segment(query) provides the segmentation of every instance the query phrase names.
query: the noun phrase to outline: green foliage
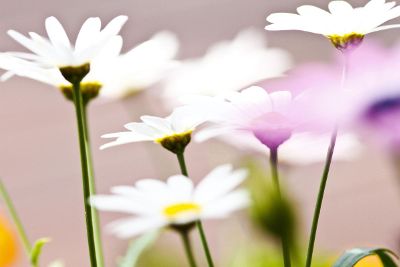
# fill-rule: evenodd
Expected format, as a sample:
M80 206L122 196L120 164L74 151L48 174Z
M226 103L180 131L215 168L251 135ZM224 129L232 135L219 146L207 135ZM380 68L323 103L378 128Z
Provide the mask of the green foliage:
M51 241L50 240L49 238L42 238L38 240L37 240L31 250L30 257L30 259L32 266L37 267L39 266L39 258L42 251L43 246Z
M284 236L288 239L291 244L294 246L297 235L297 218L293 202L284 194L279 198L272 185L270 176L266 175L265 168L259 166L254 162L248 162L246 167L249 171L249 187L253 200L253 204L251 208L251 217L267 234L271 235L279 240Z
M399 266L395 263L394 258L399 258L393 252L387 249L379 248L366 249L364 248L355 248L345 252L335 263L332 267L350 267L354 266L365 257L373 255L377 255L382 262L384 267L395 267Z
M118 265L120 267L135 267L142 253L154 243L157 238L159 234L159 232L157 231L153 231L148 233L133 241L131 243L127 251L125 256L121 259Z

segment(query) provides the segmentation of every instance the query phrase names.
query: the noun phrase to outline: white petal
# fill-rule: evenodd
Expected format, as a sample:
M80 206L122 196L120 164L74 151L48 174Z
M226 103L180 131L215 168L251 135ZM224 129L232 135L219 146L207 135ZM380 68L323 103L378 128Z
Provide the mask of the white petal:
M154 229L158 229L163 227L167 225L168 223L160 217L144 217L140 218L131 218L118 220L113 222L106 227L106 229L114 234L120 238L127 238L132 237L139 234L147 232Z
M221 218L225 217L234 211L242 209L248 206L250 202L250 198L249 193L245 190L237 190L211 203L205 207L203 212L201 216L203 218Z
M141 116L140 119L147 125L148 125L162 133L168 134L172 134L174 133L172 130L171 124L169 121L169 120L163 118L152 116Z
M211 202L220 197L228 193L244 181L247 175L247 171L242 169L240 170L232 171L232 166L228 164L227 165L223 165L216 168L207 175L197 186L195 190L194 197L195 201L199 203L204 204Z
M331 13L335 15L342 15L351 13L353 10L353 8L348 2L340 0L333 0L335 1L331 1L328 6Z
M86 20L82 26L76 40L75 45L75 50L77 51L81 51L89 47L92 42L97 39L101 29L101 23L100 18L96 17L91 17Z
M116 140L105 144L100 147L101 150L111 147L124 144L135 142L145 141L149 141L153 140L152 138L147 136L143 135L133 132L121 132L119 133L112 133L103 135L102 138L117 138Z
M133 199L127 197L111 195L97 195L91 197L89 201L91 205L100 210L105 211L121 212L137 214L148 214L152 211L150 211L140 203L136 203Z
M142 136L146 136L151 139L154 140L161 137L165 136L165 132L162 131L156 128L150 126L144 123L140 123L134 122L133 123L129 123L123 126L126 128L137 134Z
M129 17L121 15L119 16L118 16L109 22L106 26L101 32L104 38L108 39L110 37L118 34L122 27L126 22L128 18Z
M193 189L194 188L193 183L190 179L182 175L176 175L168 178L167 182L169 193L170 191L170 196L173 200L175 202L180 202L191 201Z
M63 27L59 21L54 17L50 17L46 19L45 24L46 30L49 38L53 45L57 47L58 46L62 46L66 48L70 48L71 46L69 39Z

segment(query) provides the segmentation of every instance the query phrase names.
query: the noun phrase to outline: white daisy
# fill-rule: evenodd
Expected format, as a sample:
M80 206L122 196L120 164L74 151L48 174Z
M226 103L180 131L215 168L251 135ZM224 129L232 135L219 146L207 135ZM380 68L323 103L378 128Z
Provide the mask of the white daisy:
M171 226L179 227L181 225L187 225L201 219L216 219L223 218L235 211L246 207L249 203L249 197L247 191L243 189L235 189L239 184L243 182L247 174L246 170L239 170L233 171L232 166L228 165L223 165L216 168L212 171L195 187L190 179L181 175L177 175L169 177L166 182L154 179L147 179L139 180L134 186L121 186L113 187L111 190L114 195L101 195L93 196L90 200L91 205L100 210L128 213L133 215L132 217L123 219L110 224L108 227L114 234L121 238L127 238L156 229Z
M265 38L263 33L253 29L249 29L239 33L234 40L221 42L214 45L209 49L204 57L200 58L183 61L179 68L166 78L164 95L170 102L173 106L178 101L182 102L187 95L205 95L214 96L223 93L237 91L257 82L264 79L280 76L291 67L291 60L288 53L280 49L267 47Z
M150 141L161 144L165 148L175 153L178 152L183 152L183 150L190 141L192 132L194 131L196 127L205 121L206 117L202 113L194 114L188 114L185 109L178 108L174 110L172 114L165 118L163 118L152 116L142 116L141 118L142 122L134 122L126 124L124 127L130 131L126 132L111 133L101 136L104 138L116 138L116 140L101 146L101 149L133 142Z
M169 71L177 65L177 62L172 60L178 52L179 44L175 35L169 32L164 31L156 34L149 40L135 47L128 52L116 58L112 65L112 70L110 74L103 73L104 85L101 91L102 96L110 98L118 98L125 97L149 87L161 80Z
M178 49L178 43L175 36L171 33L167 32L160 32L147 41L139 45L128 52L120 55L122 44L122 38L119 36L114 36L91 61L90 72L83 79L81 83L81 88L84 95L85 89L93 90L96 87L102 96L114 98L125 96L148 87L160 80L176 63L172 61ZM9 53L0 54L0 68L9 71L2 76L3 81L9 78L14 74L37 80L64 90L71 90L71 84L63 76L57 68L44 68L35 63L24 60Z
M63 27L55 17L50 17L46 19L45 23L48 39L33 32L29 32L30 38L29 38L13 30L9 30L8 33L12 38L34 53L13 53L17 56L34 62L44 67L54 67L58 68L71 67L77 67L89 63L96 55L108 42L112 38L116 36L127 19L127 16L118 16L102 29L100 18L88 18L82 26L77 38L74 46L72 46L68 37Z
M385 2L385 0L371 0L363 7L353 8L347 1L330 1L328 6L329 12L314 6L308 5L304 5L297 8L298 14L286 13L275 13L268 16L267 21L271 23L264 29L273 31L284 30L300 30L323 35L330 39L337 48L343 50L351 46L357 46L366 34L383 30L400 27L398 24L392 25L382 25L384 23L400 16L400 6L395 6L395 2Z

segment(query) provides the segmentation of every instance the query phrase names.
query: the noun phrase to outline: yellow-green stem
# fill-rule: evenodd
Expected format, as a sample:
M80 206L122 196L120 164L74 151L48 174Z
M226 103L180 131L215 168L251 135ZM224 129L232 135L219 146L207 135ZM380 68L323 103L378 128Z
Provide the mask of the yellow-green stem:
M83 111L83 115L85 131L87 135L87 159L89 166L89 177L90 195L96 195L96 189L94 171L92 155L91 150L89 129L88 125L87 106L88 103L84 104ZM93 224L95 245L96 249L96 253L97 263L98 267L104 267L103 247L102 246L101 232L100 221L98 213L95 208L91 207L92 219Z
M196 226L198 230L202 243L203 248L207 259L208 266L210 267L214 267L214 263L212 257L208 244L208 243L202 224L200 220L196 222ZM188 173L184 156L184 155L183 151L182 153L178 153L177 156L181 170L182 174L188 177Z
M32 246L30 242L21 220L18 214L11 198L4 184L0 178L0 194L5 204L17 229L18 234L22 242L25 251L29 259L31 252Z
M280 201L282 201L281 191L280 186L279 180L278 163L278 148L276 147L272 147L274 148L270 148L270 165L273 182ZM283 251L284 266L287 267L291 267L290 245L289 245L287 233L283 232L281 239L282 253Z
M80 89L80 82L73 83L73 97L76 114L78 132L79 140L80 154L82 173L83 193L85 213L87 235L91 267L98 267L97 263L96 242L94 235L93 218L92 209L89 203L89 199L91 195L91 168L88 155L88 141L87 134L85 126L85 114L83 101L82 96Z

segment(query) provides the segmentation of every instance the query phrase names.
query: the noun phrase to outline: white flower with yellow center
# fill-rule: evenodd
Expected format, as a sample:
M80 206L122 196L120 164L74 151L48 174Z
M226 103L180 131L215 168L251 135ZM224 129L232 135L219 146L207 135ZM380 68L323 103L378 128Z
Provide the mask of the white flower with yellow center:
M328 6L329 12L320 8L309 5L304 5L297 8L297 14L289 13L275 13L268 16L267 21L271 23L264 29L273 31L288 30L299 30L323 35L330 39L337 49L344 50L359 45L366 34L383 30L400 27L400 24L390 25L382 25L384 23L400 16L400 6L395 6L395 2L387 2L384 0L371 0L363 7L359 7L353 8L348 2L335 0L330 2Z
M142 122L134 122L126 124L124 127L130 131L124 132L112 133L101 136L104 138L116 138L116 140L101 146L101 149L129 143L133 142L150 141L161 144L165 148L175 153L182 152L191 139L191 134L195 129L199 125L205 121L205 117L202 113L194 114L189 114L183 109L177 107L170 116L163 118L152 116L142 116L141 118Z
M58 68L73 67L78 67L85 64L89 64L96 55L113 37L117 36L121 28L127 20L127 16L118 16L102 29L100 19L96 17L88 18L82 26L78 35L74 46L73 47L63 27L55 17L50 17L46 19L45 23L48 39L33 32L29 32L30 38L29 38L13 30L9 30L8 33L12 38L31 51L33 53L23 53L15 52L14 55L28 60L49 68L54 67Z
M233 40L220 42L212 46L202 58L190 59L184 61L172 74L167 77L164 95L173 105L182 100L184 101L185 96L196 95L203 95L214 96L223 93L238 91L250 85L265 79L280 76L291 67L291 60L289 55L286 51L275 48L269 48L263 33L253 29L249 29L240 32Z
M90 66L90 72L83 78L81 86L82 91L95 89L100 90L100 95L105 97L116 98L125 96L144 89L159 81L176 63L171 60L177 54L178 44L176 38L172 33L166 32L160 32L147 41L135 47L126 53L120 55L122 44L122 39L119 35L111 38L98 54L92 60ZM2 53L0 56L0 68L9 71L2 76L2 80L6 80L14 74L36 80L65 90L71 87L70 82L63 77L58 68L44 68L36 63L25 60L8 53Z
M107 228L120 238L127 238L153 230L169 226L177 227L187 225L202 219L217 219L224 218L233 212L246 207L249 203L249 197L247 191L243 189L235 189L239 184L243 182L247 174L245 170L233 170L231 165L223 165L216 168L212 171L195 187L190 179L181 175L177 175L169 177L166 182L154 179L147 179L139 180L134 186L121 186L113 187L111 190L114 195L100 195L94 196L90 199L90 203L99 210L120 212L134 215L129 218L125 218L110 224Z

